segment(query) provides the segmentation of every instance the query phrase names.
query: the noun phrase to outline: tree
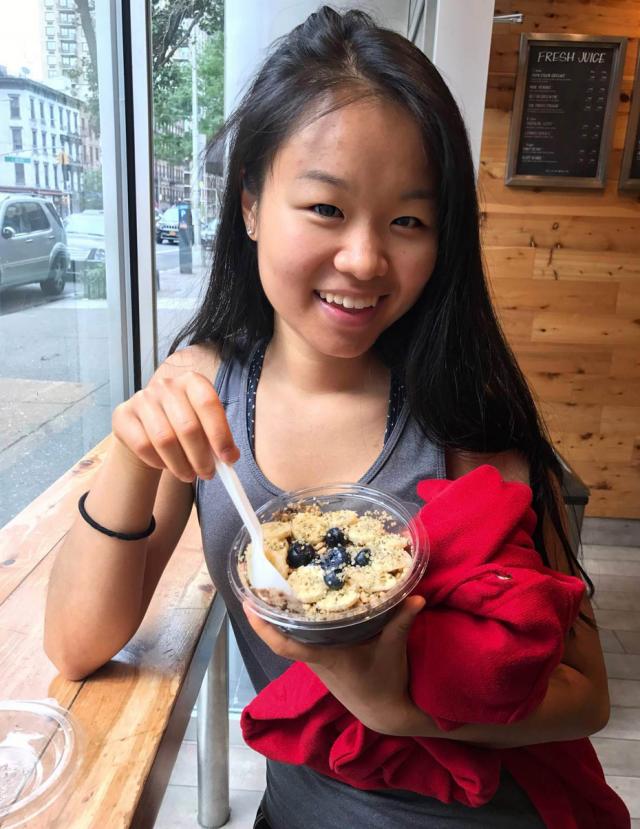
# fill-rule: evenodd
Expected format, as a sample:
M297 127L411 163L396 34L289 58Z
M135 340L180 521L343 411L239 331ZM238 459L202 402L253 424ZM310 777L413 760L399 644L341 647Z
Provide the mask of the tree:
M224 12L224 0L152 0L152 60L154 76L169 63L179 49L188 45L191 33L195 26L207 34L212 35L223 30Z
M177 60L177 52L189 44L192 31L197 27L209 36L198 61L199 132L211 135L223 122L223 79L224 63L223 48L224 0L152 0L152 79L153 85L155 157L173 164L183 164L191 155L191 68L187 61ZM74 0L88 47L89 57L78 70L71 70L67 73L76 80L82 75L89 80L90 98L86 103L96 131L99 120L97 89L97 59L94 14L94 0Z
M191 66L188 62L174 60L164 66L154 80L153 98L154 102L154 137L156 157L173 164L182 164L191 157L192 147L191 127L192 113L192 87ZM210 136L221 126L223 119L224 95L223 75L224 67L224 43L222 30L209 37L197 59L198 93L199 110L198 117L198 132Z
M80 210L91 209L103 209L102 170L89 170L83 174L83 187L80 196Z
M152 0L152 69L155 76L175 55L178 50L187 45L192 31L196 26L208 35L223 31L224 11L224 0ZM94 0L74 0L88 47L91 64L97 73L97 58L94 16Z

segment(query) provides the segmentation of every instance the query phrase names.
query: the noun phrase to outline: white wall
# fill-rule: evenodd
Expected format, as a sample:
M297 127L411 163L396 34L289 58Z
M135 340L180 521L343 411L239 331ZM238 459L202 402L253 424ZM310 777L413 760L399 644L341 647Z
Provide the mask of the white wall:
M447 81L462 111L469 132L476 171L479 161L494 5L494 0L425 0L428 23L423 29L423 43L417 42L434 62ZM266 54L267 48L275 38L286 33L303 20L321 4L316 0L228 0L225 9L225 114L229 113ZM349 0L339 0L333 4L338 10L356 6L372 13L378 22L406 36L411 0L370 0L360 3Z
M494 0L440 0L437 5L432 59L447 82L461 109L469 134L476 173L479 165L494 9Z

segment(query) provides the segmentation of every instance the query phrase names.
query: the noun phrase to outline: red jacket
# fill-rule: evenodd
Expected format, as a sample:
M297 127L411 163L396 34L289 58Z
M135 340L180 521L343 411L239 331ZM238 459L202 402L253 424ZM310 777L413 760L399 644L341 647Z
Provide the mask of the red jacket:
M427 502L418 517L428 531L431 560L417 591L428 600L410 630L408 645L411 699L445 731L467 723L508 723L521 720L537 708L545 695L549 677L562 658L564 640L577 615L584 588L580 580L543 567L531 538L536 523L529 486L504 482L495 468L486 465L454 481L428 480L419 484L418 493ZM306 766L360 789L395 788L414 791L447 802L455 800L472 807L486 803L497 790L502 765L526 791L549 829L628 829L631 821L625 805L607 784L591 743L585 739L494 751L442 738L383 736L366 728L339 703L306 665L297 662L259 694L242 713L242 728L246 743L273 760Z

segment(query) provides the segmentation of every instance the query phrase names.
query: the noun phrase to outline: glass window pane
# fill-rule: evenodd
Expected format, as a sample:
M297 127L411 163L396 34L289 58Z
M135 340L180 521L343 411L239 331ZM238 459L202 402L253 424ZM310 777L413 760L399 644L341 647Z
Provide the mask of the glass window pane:
M153 162L156 233L158 360L162 360L179 329L192 314L209 268L211 244L217 223L222 185L222 168L202 163L206 140L222 125L224 100L224 3L220 0L201 5L196 24L188 33L193 20L185 19L179 31L169 30L170 19L159 2L152 3L152 33L154 108L154 157Z
M62 28L46 20L44 11L29 25L30 16L16 12L4 17L0 43L1 61L8 73L0 76L0 100L5 100L10 121L6 128L6 143L21 159L0 165L0 227L13 227L14 238L0 237L0 494L0 527L6 523L104 437L111 429L112 394L108 355L111 342L121 343L121 332L109 332L104 255L106 245L103 216L99 110L96 59L102 43L95 37L95 19L92 11L86 32L72 2L36 2L57 20L61 8L65 8ZM39 52L30 64L29 53L20 44L39 44ZM62 51L70 62L68 66L61 65Z

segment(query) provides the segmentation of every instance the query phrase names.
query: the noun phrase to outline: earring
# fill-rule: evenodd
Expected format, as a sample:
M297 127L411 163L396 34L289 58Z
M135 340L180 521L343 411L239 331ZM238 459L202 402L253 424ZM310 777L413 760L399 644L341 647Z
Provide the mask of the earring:
M254 237L255 231L255 227L252 225L248 226L247 225L246 231L247 229L247 234L252 240Z

